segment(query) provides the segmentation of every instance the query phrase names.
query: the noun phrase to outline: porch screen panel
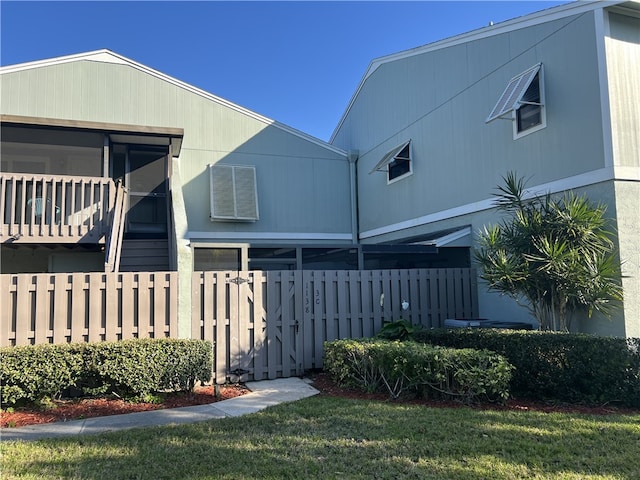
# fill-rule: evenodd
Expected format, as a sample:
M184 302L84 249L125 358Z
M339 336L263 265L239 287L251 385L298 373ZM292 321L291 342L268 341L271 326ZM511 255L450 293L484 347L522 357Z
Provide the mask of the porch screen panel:
M0 162L0 172L85 176L91 176L98 177L102 176L103 156L103 135L97 133L83 132L71 132L38 128L2 126L0 133L2 154Z

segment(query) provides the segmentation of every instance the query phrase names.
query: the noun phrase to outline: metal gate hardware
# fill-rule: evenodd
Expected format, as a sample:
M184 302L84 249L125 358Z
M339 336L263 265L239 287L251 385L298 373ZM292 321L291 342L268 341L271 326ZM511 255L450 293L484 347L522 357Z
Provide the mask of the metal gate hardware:
M228 282L233 283L237 285L241 285L240 284L249 282L249 280L238 276L238 277L233 278L228 280Z

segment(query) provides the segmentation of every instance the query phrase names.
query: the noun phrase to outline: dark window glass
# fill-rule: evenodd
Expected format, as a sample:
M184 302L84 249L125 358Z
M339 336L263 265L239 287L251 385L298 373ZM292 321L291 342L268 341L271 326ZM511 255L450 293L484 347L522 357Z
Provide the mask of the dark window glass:
M194 271L232 270L240 270L240 256L241 254L240 249L230 248L194 248Z
M539 78L539 74L537 74L520 101L525 102L519 107L516 113L517 121L517 128L518 132L523 132L542 123L541 104Z
M250 248L248 252L249 269L252 270L296 270L296 248Z
M394 160L388 164L388 180L392 180L401 176L411 171L410 159L410 155L409 144L394 158Z
M302 266L304 270L354 270L358 268L358 257L356 248L303 248L302 253Z

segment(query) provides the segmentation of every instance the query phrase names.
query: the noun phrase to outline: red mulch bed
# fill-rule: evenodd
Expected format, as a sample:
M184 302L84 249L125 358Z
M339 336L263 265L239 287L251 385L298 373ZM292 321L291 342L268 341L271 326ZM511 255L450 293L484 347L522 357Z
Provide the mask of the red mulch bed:
M214 386L197 387L193 393L181 392L168 394L162 403L132 403L114 397L55 401L51 407L46 409L26 408L17 408L11 412L1 411L0 416L0 427L5 428L73 420L102 416L114 415L170 408L207 404L239 396L248 392L245 386L238 384L219 386L219 396L214 395Z
M53 408L42 410L22 408L17 408L12 413L4 412L0 413L0 424L2 428L87 418L169 408L206 404L242 395L249 392L242 384L219 386L220 394L215 397L213 386L197 387L194 393L177 393L168 395L163 403L158 404L148 403L131 403L120 399L106 398L56 401ZM477 408L510 411L530 411L576 413L598 415L621 414L639 414L640 410L627 409L610 406L591 407L578 405L552 404L521 399L510 399L505 405L486 403L473 406ZM311 377L314 387L318 389L322 395L356 399L363 399L383 401L391 401L388 395L382 393L370 394L355 390L340 388L324 373L313 373ZM408 398L394 401L440 408L458 408L466 406L458 402L427 399L416 399Z

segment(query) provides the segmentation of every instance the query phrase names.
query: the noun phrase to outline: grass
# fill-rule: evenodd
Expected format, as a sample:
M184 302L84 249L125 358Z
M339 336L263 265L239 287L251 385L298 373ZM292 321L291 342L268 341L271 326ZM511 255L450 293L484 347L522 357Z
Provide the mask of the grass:
M389 479L409 478L432 479L640 479L640 414L603 416L515 411L487 411L464 408L451 409L326 397L312 397L298 402L280 405L253 415L182 426L139 429L100 435L33 442L12 442L0 444L3 480L22 479L284 479L336 478Z

